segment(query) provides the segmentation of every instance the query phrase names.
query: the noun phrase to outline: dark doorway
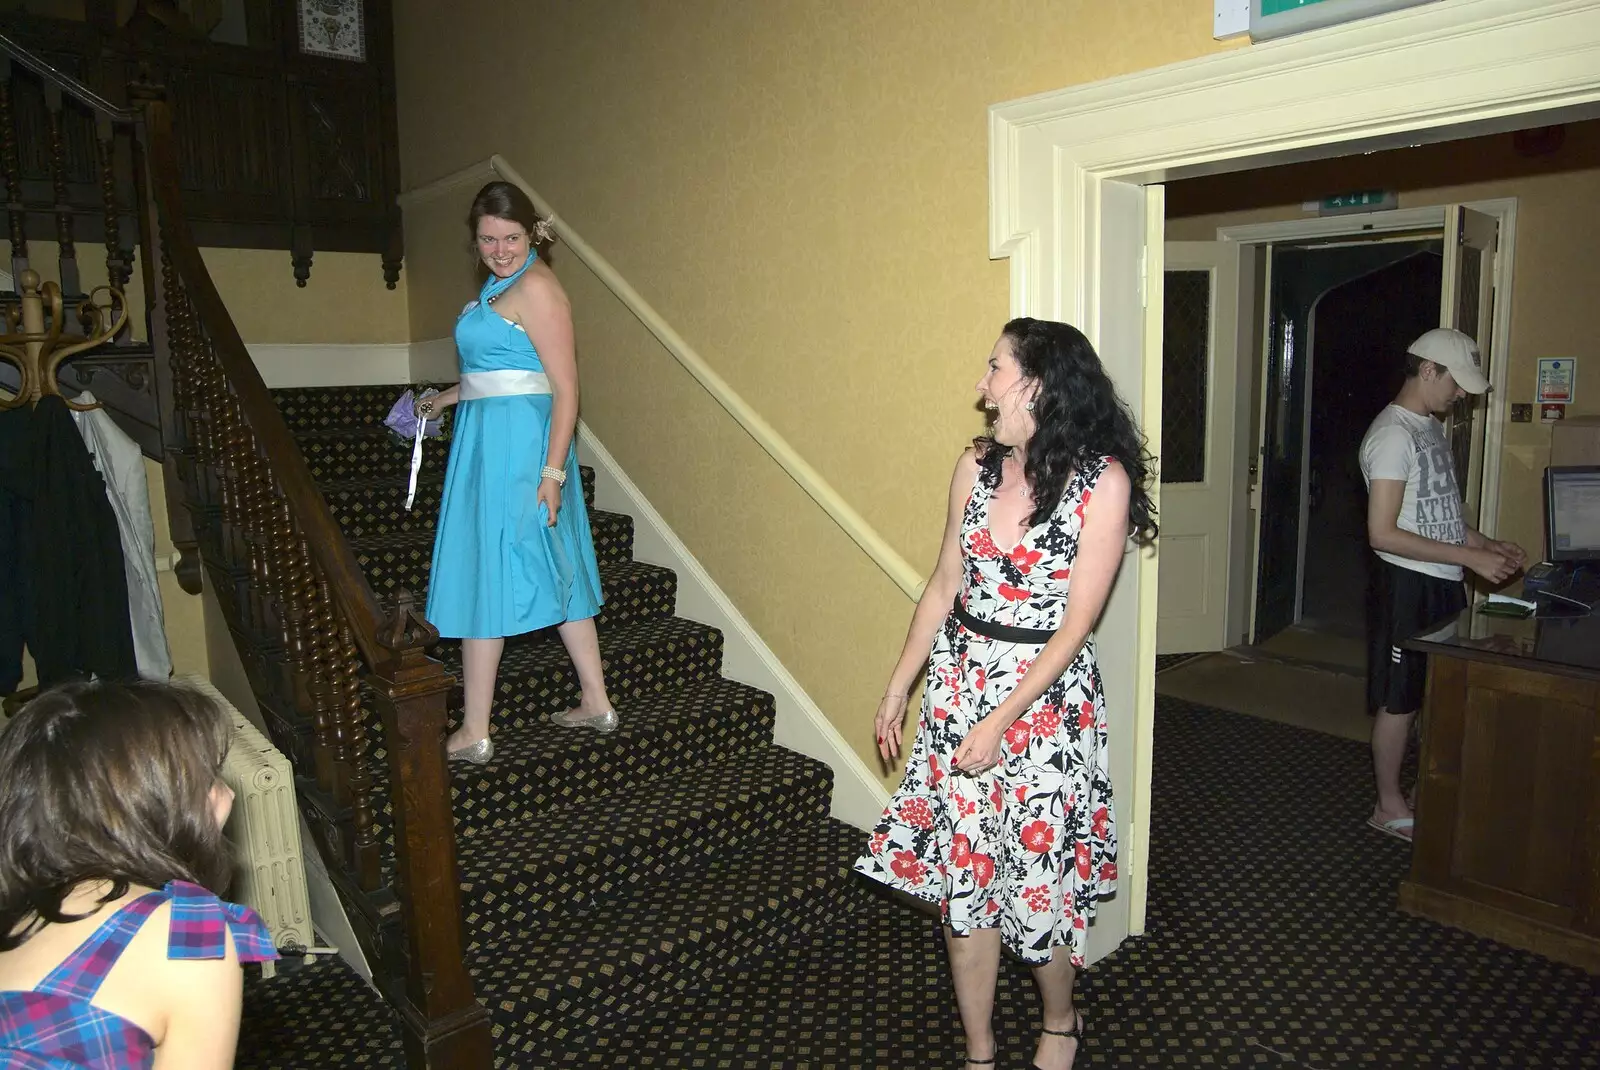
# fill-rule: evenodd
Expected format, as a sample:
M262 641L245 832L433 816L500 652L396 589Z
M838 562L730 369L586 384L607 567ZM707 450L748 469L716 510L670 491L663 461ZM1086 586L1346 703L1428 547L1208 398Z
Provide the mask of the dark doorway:
M1422 333L1438 325L1442 278L1441 255L1427 250L1339 286L1325 294L1312 312L1312 384L1309 454L1309 506L1302 594L1301 627L1359 638L1364 630L1364 595L1370 560L1365 525L1367 497L1359 463L1359 446L1369 424L1397 394L1403 378L1405 348Z
M1432 301L1398 312L1399 292L1387 297L1379 288L1362 312L1370 327L1354 321L1341 324L1347 331L1372 333L1341 343L1348 352L1359 352L1354 367L1365 369L1358 377L1373 380L1358 389L1362 402L1334 400L1330 408L1346 415L1334 418L1333 426L1355 425L1363 411L1368 422L1395 391L1367 409L1391 382L1388 372L1399 368L1406 344L1422 332L1417 328L1394 349L1388 324L1398 320L1406 331L1423 316L1429 326L1438 326L1442 243L1434 238L1412 240L1273 247L1271 251L1271 284L1263 413L1265 433L1260 486L1262 493L1255 641L1258 645L1297 621L1302 606L1302 501L1310 492L1312 467L1342 443L1347 432L1337 432L1318 454L1308 421L1319 408L1310 395L1318 387L1312 372L1313 316L1321 333L1334 328L1334 316L1316 311L1324 298L1347 285L1416 257L1420 266L1432 263L1435 279ZM1312 521L1306 530L1307 577L1314 571L1309 558L1309 535L1316 525ZM1325 496L1328 473L1319 473L1316 482ZM1351 575L1349 585L1359 593L1365 588ZM1365 426L1354 432L1357 445ZM1341 358L1329 357L1336 369ZM1358 467L1354 486L1361 486ZM1365 491L1359 490L1363 510Z

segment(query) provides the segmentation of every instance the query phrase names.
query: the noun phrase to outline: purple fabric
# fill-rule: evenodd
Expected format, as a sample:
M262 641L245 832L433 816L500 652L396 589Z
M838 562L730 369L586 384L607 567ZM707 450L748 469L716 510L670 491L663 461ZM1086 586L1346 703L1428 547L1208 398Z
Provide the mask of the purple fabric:
M416 403L438 394L437 390L430 388L415 396L409 388L397 399L383 423L404 441L410 442L415 438L418 421L415 411ZM441 437L440 419L436 417L426 421L426 426L423 433L425 437Z

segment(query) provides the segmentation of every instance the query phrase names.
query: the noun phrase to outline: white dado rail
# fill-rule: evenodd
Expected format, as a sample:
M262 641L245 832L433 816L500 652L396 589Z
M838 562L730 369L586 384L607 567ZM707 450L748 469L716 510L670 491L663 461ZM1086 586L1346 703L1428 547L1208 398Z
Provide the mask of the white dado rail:
M498 153L485 161L399 195L402 207L429 201L458 186L475 180L504 179L523 189L563 242L622 302L692 376L885 573L913 601L920 597L925 581L809 463L723 379L702 358L622 276L559 215Z

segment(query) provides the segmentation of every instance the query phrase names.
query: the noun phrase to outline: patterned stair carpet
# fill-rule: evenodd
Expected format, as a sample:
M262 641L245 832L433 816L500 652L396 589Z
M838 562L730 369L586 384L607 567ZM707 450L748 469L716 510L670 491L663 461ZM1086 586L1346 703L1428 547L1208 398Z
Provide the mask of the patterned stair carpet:
M1535 1070L1600 1067L1600 1006L1591 977L1575 969L1397 912L1393 893L1409 861L1407 847L1364 828L1368 754L1361 744L1260 719L1161 698L1156 725L1151 897L1147 931L1086 972L1079 991L1091 1030L1083 1067L1295 1067L1508 1068ZM573 1044L528 1044L528 1033L495 1009L501 1067L959 1067L960 1038L936 926L929 916L852 881L812 904L833 916L805 943L682 992L663 992ZM248 1069L403 1065L391 1014L374 993L336 959L248 985L239 1067ZM1008 964L997 1001L1002 1065L1026 1066L1038 1004L1026 972ZM860 847L863 834L837 825L805 847L843 867ZM669 897L633 916L641 943L663 933L683 903Z
M772 745L772 697L720 677L721 635L671 614L674 576L631 561L631 519L591 513L610 601L601 639L624 728L610 737L554 729L541 716L574 700L577 685L554 637L536 634L509 643L496 714L496 762L455 772L454 790L471 969L494 1024L500 1067L959 1067L960 1037L934 919L847 873L865 835L827 818L832 775L821 764ZM1586 974L1395 912L1394 891L1408 860L1405 846L1364 829L1369 758L1361 744L1162 697L1157 720L1149 930L1086 973L1080 991L1091 1034L1080 1067L1600 1067L1600 1008ZM416 512L401 509L405 447L371 430L398 388L279 392L279 399L379 591L424 590L444 447L432 445ZM404 1065L392 1012L342 961L326 959L248 981L238 1064L243 1069ZM1000 1065L1027 1066L1038 1005L1026 972L1008 965L999 994ZM438 652L454 667L458 653L446 642Z

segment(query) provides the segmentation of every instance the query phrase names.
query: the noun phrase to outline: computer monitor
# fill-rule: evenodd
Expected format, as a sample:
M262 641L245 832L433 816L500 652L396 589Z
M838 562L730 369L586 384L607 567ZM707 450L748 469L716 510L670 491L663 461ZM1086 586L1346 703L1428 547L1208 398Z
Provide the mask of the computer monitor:
M1546 538L1546 559L1552 562L1600 561L1600 466L1552 466L1545 469Z

